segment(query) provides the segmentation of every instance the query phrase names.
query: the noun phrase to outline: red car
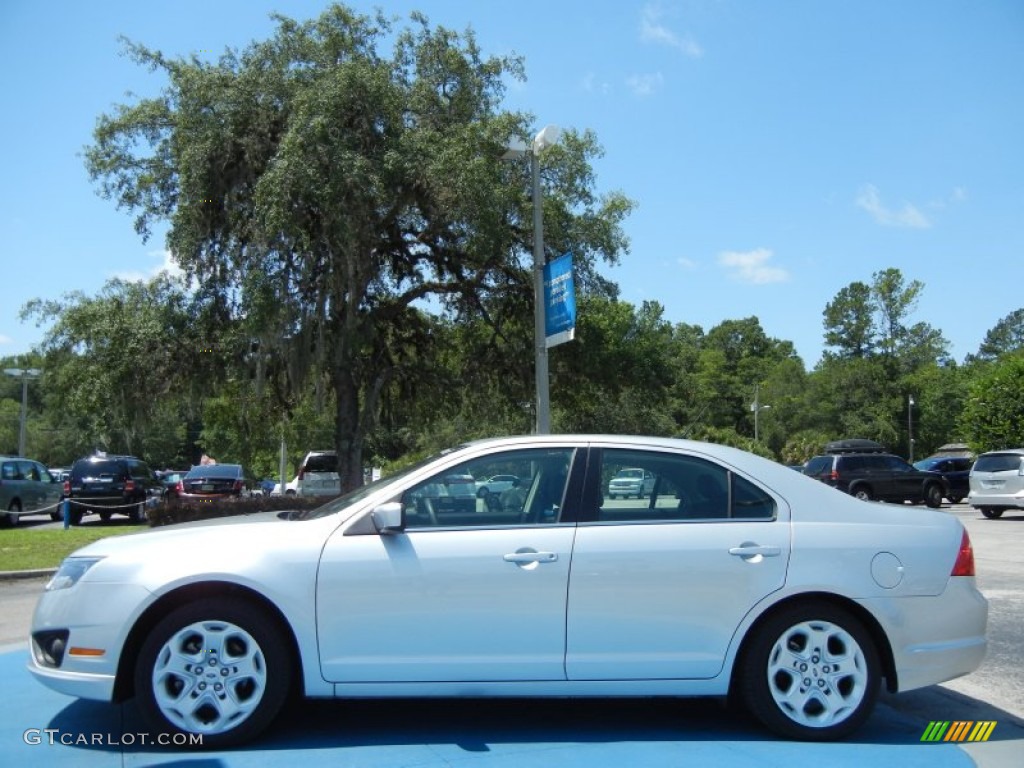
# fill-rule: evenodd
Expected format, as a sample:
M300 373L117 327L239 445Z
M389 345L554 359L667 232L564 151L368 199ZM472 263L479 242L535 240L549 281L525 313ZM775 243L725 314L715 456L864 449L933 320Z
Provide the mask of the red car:
M194 466L178 483L175 494L179 499L186 500L192 499L207 500L220 497L241 495L245 487L244 469L239 464L210 464Z

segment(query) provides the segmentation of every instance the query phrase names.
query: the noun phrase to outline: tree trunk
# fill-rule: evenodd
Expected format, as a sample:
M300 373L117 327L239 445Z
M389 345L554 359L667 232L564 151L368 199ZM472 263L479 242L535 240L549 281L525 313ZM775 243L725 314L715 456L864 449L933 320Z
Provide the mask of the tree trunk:
M353 377L350 369L346 368L342 370L335 370L332 378L336 400L335 443L338 456L338 471L341 481L341 489L343 493L363 485L362 448L362 436L360 432L360 407L359 388Z

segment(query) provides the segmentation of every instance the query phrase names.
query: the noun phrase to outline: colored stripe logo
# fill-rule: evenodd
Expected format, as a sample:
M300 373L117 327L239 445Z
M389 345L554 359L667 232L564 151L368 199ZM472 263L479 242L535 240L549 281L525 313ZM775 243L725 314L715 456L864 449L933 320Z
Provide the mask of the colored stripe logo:
M926 728L920 740L924 742L981 742L988 741L996 725L996 721L931 721Z

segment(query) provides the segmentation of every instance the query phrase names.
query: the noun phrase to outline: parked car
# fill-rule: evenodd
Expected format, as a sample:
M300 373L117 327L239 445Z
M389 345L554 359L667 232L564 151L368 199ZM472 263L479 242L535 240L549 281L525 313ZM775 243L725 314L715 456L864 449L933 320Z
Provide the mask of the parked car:
M500 494L511 489L519 486L520 479L514 475L504 474L497 474L485 480L476 481L476 495L481 498L494 494Z
M335 496L341 494L341 481L338 472L338 459L336 451L310 451L304 458L295 479L295 493L304 496Z
M64 483L64 495L71 501L70 520L71 525L80 525L83 515L89 512L97 512L102 520L107 521L114 514L126 514L132 522L140 522L145 519L145 506L150 499L159 500L163 495L164 487L147 463L133 456L99 454L76 460L72 466L69 477Z
M177 496L178 485L181 480L188 472L188 470L167 470L155 472L163 487L163 498L170 499Z
M20 518L29 515L49 514L52 519L59 519L61 515L60 504L62 496L62 486L51 475L45 466L39 462L23 457L0 456L0 523L13 526L18 524Z
M609 482L607 493L609 499L614 499L620 496L626 498L633 496L639 498L650 495L654 488L654 476L648 471L638 468L622 468Z
M915 462L913 466L918 470L940 474L946 480L948 489L946 497L952 504L959 504L969 494L969 474L974 461L970 458L965 456L941 456L937 455Z
M403 470L307 512L253 514L216 525L182 526L96 541L66 558L40 598L30 630L30 670L41 682L62 693L104 701L134 694L148 731L202 735L202 747L216 749L253 738L269 725L294 690L311 697L510 696L725 696L732 691L764 725L787 738L832 739L850 736L870 715L883 681L889 692L913 690L967 674L980 666L986 647L987 602L976 587L971 541L958 517L933 510L866 504L774 462L727 446L662 438L543 435L473 442ZM521 477L521 487L501 494L508 502L494 506L471 495L472 507L421 509L416 500L453 477L490 477L503 471ZM656 478L649 504L607 499L603 483L620 467L641 468Z
M975 462L969 476L970 491L968 497L968 503L973 507L979 509L986 518L993 519L999 518L1007 509L1024 509L1024 448L1015 448L981 454Z
M208 501L218 498L234 496L241 496L245 488L245 477L243 467L237 464L218 464L195 465L179 480L175 494L178 499Z
M813 457L805 465L804 474L863 500L875 500L899 503L905 502L922 503L937 509L950 492L947 482L939 473L921 471L900 457L884 451L884 447L872 441L855 439L834 442L827 445L825 454Z

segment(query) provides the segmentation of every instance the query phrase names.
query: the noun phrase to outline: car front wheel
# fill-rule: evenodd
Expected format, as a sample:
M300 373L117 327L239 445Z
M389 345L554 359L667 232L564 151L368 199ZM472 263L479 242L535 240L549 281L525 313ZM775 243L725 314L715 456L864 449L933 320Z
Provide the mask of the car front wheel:
M140 651L135 672L135 688L142 714L155 731L202 735L203 748L221 747L246 741L263 731L280 710L287 696L292 675L291 661L283 634L265 613L247 603L213 598L187 604L173 611L150 632Z
M1004 510L999 508L985 507L981 509L982 514L988 519L997 519L1001 517Z
M779 611L758 628L745 654L739 671L743 701L754 716L771 730L787 738L820 741L844 738L857 729L869 716L877 698L880 680L880 665L877 653L869 635L860 622L847 612L827 604L812 603L805 606L793 606Z

